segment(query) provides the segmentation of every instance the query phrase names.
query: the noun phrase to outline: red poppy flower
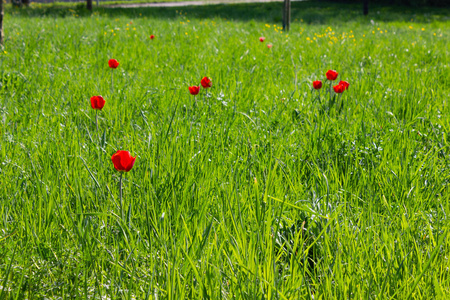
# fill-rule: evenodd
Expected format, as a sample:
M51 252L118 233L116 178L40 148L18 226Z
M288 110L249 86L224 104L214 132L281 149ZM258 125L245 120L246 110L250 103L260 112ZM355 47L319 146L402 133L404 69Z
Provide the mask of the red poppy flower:
M114 154L112 155L111 159L113 163L116 170L122 172L126 172L130 171L133 167L135 162L136 157L132 157L129 151L119 150Z
M119 66L119 62L115 59L110 59L108 62L110 68L115 69Z
M343 85L346 91L348 89L349 85L350 84L346 81L341 81L340 80L339 85Z
M340 84L333 86L334 91L337 93L341 93L345 91L345 86L341 84Z
M267 38L263 37L260 37L259 40L261 42L265 42L263 41Z
M105 101L103 97L101 96L92 96L90 100L91 100L91 105L93 109L103 110L101 109L105 106Z
M211 87L212 85L212 84L211 80L207 77L203 77L201 81L201 84L205 89Z
M189 88L189 92L193 95L197 95L199 93L200 87L201 86L190 86Z
M273 47L273 45L271 44L267 44L267 46L269 49Z
M150 35L150 39L154 40L153 39L156 37L154 35Z
M319 79L318 81L313 81L313 88L317 90L320 89L321 89L322 85L322 83Z
M338 78L338 73L336 71L332 70L328 70L326 73L326 75L327 79L332 81L336 80L337 76Z

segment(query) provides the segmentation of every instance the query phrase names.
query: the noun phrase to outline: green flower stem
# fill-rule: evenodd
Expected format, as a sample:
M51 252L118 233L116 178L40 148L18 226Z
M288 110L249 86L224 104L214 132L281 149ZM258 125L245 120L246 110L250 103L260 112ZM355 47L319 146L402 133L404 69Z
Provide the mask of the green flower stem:
M119 188L119 193L120 207L122 220L124 219L123 206L123 196L122 198L123 192L122 180L123 178L123 172L120 173Z

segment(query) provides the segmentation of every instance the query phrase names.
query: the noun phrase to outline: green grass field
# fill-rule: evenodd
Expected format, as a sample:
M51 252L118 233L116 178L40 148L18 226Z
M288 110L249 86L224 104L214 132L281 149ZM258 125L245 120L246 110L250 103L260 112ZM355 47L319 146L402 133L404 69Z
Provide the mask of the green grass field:
M7 9L5 16L5 45L0 54L0 299L448 299L450 292L450 191L450 66L449 9L372 6L369 17L362 17L360 6L306 2L293 4L291 32L281 32L281 4L228 5L174 9L100 9L90 13L84 10L44 6L25 9ZM119 176L110 159L115 150L129 150L137 160L132 170L123 176L123 200L119 196ZM326 70L335 69L351 86L340 97L330 98ZM195 100L187 88L198 83L206 75L214 82L207 95L203 89ZM94 95L103 95L107 103L98 116L98 133L89 98ZM114 91L111 86L110 57L121 63L114 73ZM320 94L311 88L314 80L324 81Z

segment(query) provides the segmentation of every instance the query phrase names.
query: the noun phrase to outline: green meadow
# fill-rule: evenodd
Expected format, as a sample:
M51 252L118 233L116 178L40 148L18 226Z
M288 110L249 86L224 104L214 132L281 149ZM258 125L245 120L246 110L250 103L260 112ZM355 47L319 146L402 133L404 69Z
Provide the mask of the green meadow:
M15 10L8 5L4 15L5 41L0 54L0 299L448 299L450 292L450 143L450 9L371 5L369 16L363 17L361 5L293 1L291 30L284 33L281 26L282 4L242 4L176 8L95 9L92 13L79 6L36 5ZM137 159L132 169L123 175L123 197L119 189L119 175L110 158L117 150L128 150ZM330 93L330 83L324 75L330 68L340 73L336 81L347 80L351 86L341 94ZM192 97L188 89L206 76L212 79L212 87ZM98 115L91 107L90 96L102 95L107 102ZM107 66L111 57L121 63L114 71ZM315 79L324 82L320 91L311 87Z

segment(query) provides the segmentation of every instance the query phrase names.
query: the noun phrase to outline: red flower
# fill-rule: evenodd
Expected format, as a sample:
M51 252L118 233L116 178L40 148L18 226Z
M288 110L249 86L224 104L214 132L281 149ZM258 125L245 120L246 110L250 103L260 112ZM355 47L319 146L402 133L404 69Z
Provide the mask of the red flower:
M132 157L129 151L119 150L114 154L112 155L111 159L113 163L116 170L121 172L123 171L127 172L131 170L132 169L135 162L136 157Z
M340 84L333 86L334 91L337 93L341 93L345 91L345 86L341 84Z
M115 59L110 59L108 62L110 68L115 69L119 66L119 62Z
M344 86L344 90L347 90L349 86L349 83L346 81L341 81L340 80L339 85L343 85Z
M212 82L211 81L208 77L204 77L203 79L202 77L201 84L205 89L210 87L212 86Z
M267 44L267 46L269 49L272 48L273 45L271 44Z
M332 81L336 80L337 76L338 78L338 73L336 71L332 70L328 70L326 73L326 75L327 79Z
M101 109L105 106L105 101L103 97L101 96L92 96L90 100L91 100L91 105L93 109L103 110Z
M150 39L154 40L153 39L156 37L154 35L150 35Z
M313 88L317 90L320 89L321 89L322 85L322 83L319 79L318 81L313 81Z
M265 42L263 41L267 38L263 37L260 37L259 40L261 42Z
M189 88L189 92L193 95L197 95L199 93L200 87L201 86L190 86Z

